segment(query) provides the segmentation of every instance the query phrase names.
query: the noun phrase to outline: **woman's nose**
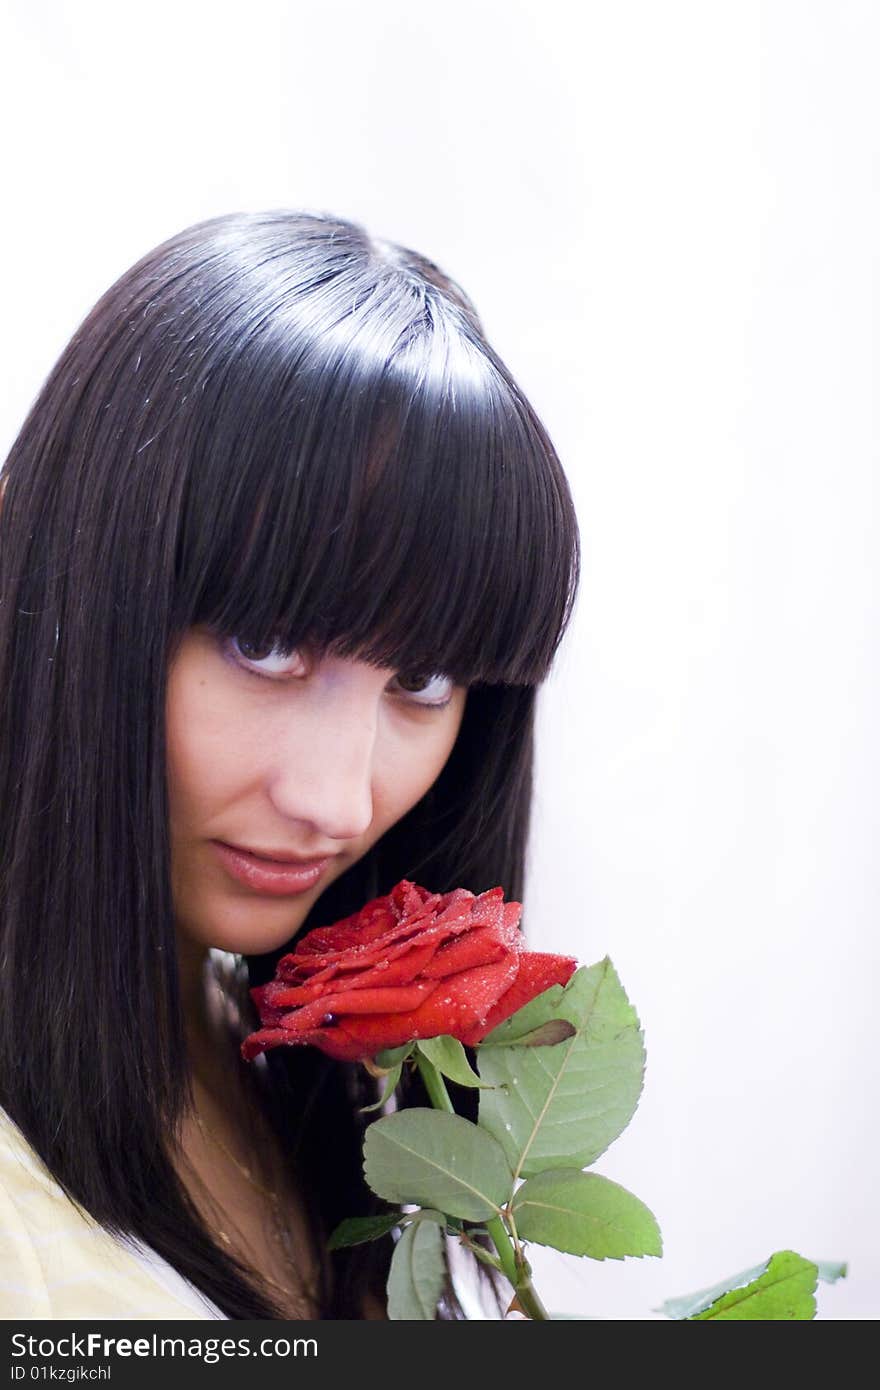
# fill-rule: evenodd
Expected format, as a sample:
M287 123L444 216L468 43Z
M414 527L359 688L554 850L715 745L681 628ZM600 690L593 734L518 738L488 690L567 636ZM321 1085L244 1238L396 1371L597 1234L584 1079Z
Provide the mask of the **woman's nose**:
M298 719L277 749L271 795L277 809L287 820L308 823L313 837L341 841L354 840L367 833L373 818L373 781L378 720L377 711L363 702L328 701L307 722Z

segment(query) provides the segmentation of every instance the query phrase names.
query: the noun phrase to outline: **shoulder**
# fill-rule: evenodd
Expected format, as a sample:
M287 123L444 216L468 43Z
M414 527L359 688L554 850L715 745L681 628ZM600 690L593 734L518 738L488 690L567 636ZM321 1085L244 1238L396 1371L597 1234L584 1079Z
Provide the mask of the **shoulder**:
M163 1320L222 1318L226 1316L154 1252L136 1242L118 1240L66 1194L6 1112L0 1108L0 1319L102 1317Z
M0 1312L3 1318L51 1316L51 1302L38 1252L39 1233L29 1216L33 1217L44 1192L40 1176L34 1167L36 1157L5 1111L0 1110Z

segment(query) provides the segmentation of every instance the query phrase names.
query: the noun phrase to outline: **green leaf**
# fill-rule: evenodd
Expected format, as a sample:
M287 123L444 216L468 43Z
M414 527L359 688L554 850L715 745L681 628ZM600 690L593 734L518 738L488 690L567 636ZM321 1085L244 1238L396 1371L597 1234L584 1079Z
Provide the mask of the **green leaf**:
M399 1082L401 1076L403 1063L398 1061L389 1071L385 1080L385 1085L382 1095L376 1102L360 1108L359 1113L364 1114L382 1108L390 1098Z
M446 1230L448 1228L449 1220L444 1213L430 1208L421 1208L416 1211L406 1213L404 1219L408 1219L414 1223L425 1221L434 1222Z
M442 1231L432 1220L424 1220L407 1227L397 1242L391 1260L388 1283L388 1318L394 1320L434 1320L445 1277L445 1266ZM442 1222L442 1214L436 1213L438 1217Z
M500 1273L503 1273L503 1267L499 1258L491 1253L484 1247L475 1242L461 1242L468 1251L472 1255L480 1262L492 1268Z
M480 1077L471 1068L461 1042L450 1036L446 1035L417 1041L416 1047L437 1069L452 1080L462 1085L472 1087L485 1087L486 1083L481 1082Z
M556 985L532 1002L547 1010L546 996L560 990L553 1007L577 1029L573 1036L553 1046L481 1045L476 1054L480 1076L496 1086L480 1095L478 1123L498 1140L515 1176L530 1176L551 1168L583 1168L599 1157L630 1122L642 1089L645 1059L643 1040L637 1015L629 1003L610 960L606 958L592 967L579 967L564 990ZM525 1020L528 1033L548 1019L530 1016ZM521 1018L531 1007L530 1003L513 1018Z
M657 1222L647 1206L627 1190L607 1178L575 1169L557 1169L541 1173L529 1179L516 1192L512 1204L518 1235L525 1240L552 1247L562 1252L599 1259L649 1255L661 1256L662 1240Z
M564 1019L549 1019L544 1023L530 1032L517 1038L515 1046L520 1047L546 1046L556 1044L574 1035L577 1030L574 1025Z
M389 1070L399 1062L403 1061L412 1051L415 1045L412 1041L393 1048L383 1050L376 1054L372 1059L375 1065Z
M411 1215L398 1212L364 1217L346 1218L335 1227L328 1240L327 1249L332 1250L367 1242L381 1237L396 1226L402 1225L411 1219Z
M791 1251L775 1252L764 1264L734 1276L717 1285L694 1294L666 1300L659 1310L674 1319L703 1320L809 1320L815 1317L816 1307L815 1294L818 1272L816 1264Z
M396 1112L371 1123L366 1132L364 1146L364 1174L371 1189L388 1201L430 1207L467 1220L479 1221L496 1216L511 1190L512 1180L502 1149L491 1136L471 1122L453 1114L419 1107Z

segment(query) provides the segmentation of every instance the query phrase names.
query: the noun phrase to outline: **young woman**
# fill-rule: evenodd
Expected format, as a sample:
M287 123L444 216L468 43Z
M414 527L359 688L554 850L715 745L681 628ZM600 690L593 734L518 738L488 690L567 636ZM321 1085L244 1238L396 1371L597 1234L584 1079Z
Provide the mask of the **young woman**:
M489 343L469 298L428 259L330 215L278 211L218 217L188 228L142 258L97 302L46 380L3 467L0 525L0 1316L17 1317L381 1318L392 1237L327 1255L326 1237L340 1219L377 1209L360 1171L365 1106L378 1096L368 1072L304 1047L278 1047L245 1064L238 1045L260 1023L250 994L302 932L350 914L406 877L436 892L504 886L507 898L522 899L530 807L535 699L569 619L578 583L579 543L570 490L544 427ZM271 868L264 860L325 861L321 870ZM452 1285L438 1315L462 1316ZM416 1077L405 1101L426 1103Z

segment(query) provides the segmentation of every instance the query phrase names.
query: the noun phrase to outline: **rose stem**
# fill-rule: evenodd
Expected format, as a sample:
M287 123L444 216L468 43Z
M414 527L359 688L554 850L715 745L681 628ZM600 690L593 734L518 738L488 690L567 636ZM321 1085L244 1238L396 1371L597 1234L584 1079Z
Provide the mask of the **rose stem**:
M531 1319L547 1320L549 1316L532 1284L529 1274L517 1264L515 1252L502 1217L498 1215L484 1223L498 1253L504 1273L515 1290L520 1307ZM434 1108L455 1114L441 1074L428 1057L417 1051L416 1057L419 1070Z

